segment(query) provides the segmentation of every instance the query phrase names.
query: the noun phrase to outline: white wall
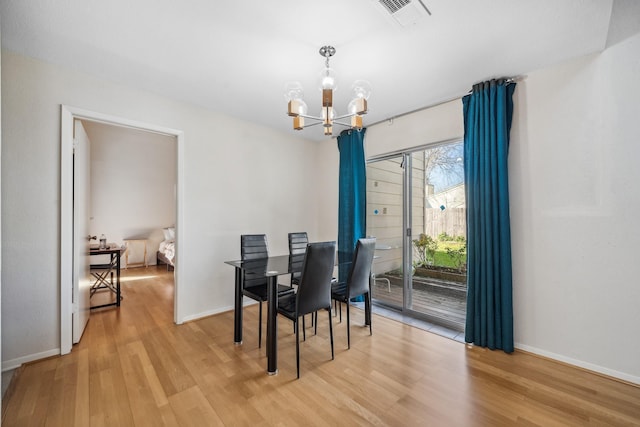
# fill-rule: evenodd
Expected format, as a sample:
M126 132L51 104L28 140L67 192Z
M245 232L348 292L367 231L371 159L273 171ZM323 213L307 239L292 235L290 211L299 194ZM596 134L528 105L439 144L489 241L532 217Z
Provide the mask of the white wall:
M462 104L460 100L456 100L380 123L367 129L365 140L365 147L367 158L379 155L431 143L439 142L452 139L462 139L464 132L462 117Z
M322 241L333 240L337 241L338 227L338 203L339 181L339 154L336 137L331 140L318 144L316 148L316 158L317 176L322 176L323 182L318 184L322 186L323 190L318 192L316 196L318 205L324 207L318 212L317 235L317 240Z
M516 341L519 347L635 382L640 383L640 342L636 339L640 322L640 298L638 253L640 200L637 196L640 171L636 164L640 153L638 142L640 108L637 101L640 97L640 34L607 49L602 54L587 57L533 73L516 89L516 107L510 156L510 178L514 276L514 305Z
M90 233L99 237L103 233L109 242L122 244L124 239L147 239L147 264L152 265L156 264L156 253L160 243L164 238L162 229L176 224L176 175L177 143L174 137L93 122L85 122L84 126L91 140L91 210ZM137 258L131 262L139 262Z
M509 158L512 238L515 338L517 347L640 384L640 342L636 339L640 322L640 285L640 264L637 259L639 237L640 200L637 196L640 171L636 164L639 157L640 111L640 34L609 48L605 52L531 73L517 86L514 97L515 106ZM462 102L458 100L368 128L365 145L368 157L433 142L461 137L463 133Z
M60 109L60 104L184 131L184 223L180 265L184 279L181 285L179 313L185 313L181 321L233 308L234 271L222 261L239 258L239 235L243 233L267 232L272 253L287 253L287 232L308 229L311 236L319 229L320 219L337 214L319 202L323 197L325 174L332 171L316 166L316 143L152 94L120 86L70 70L38 61L4 50L2 54L2 113L3 133L2 156L2 253L3 263L2 336L3 368L59 352L60 343L59 314Z

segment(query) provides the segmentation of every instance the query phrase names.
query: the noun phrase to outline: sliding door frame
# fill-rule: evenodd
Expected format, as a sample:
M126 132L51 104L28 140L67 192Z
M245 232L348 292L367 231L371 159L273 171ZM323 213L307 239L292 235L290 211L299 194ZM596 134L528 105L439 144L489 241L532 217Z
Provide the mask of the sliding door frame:
M454 138L445 140L378 155L368 158L366 164L402 157L403 175L402 205L403 209L403 239L402 261L403 279L403 301L402 308L376 299L376 304L389 307L398 310L412 317L429 320L429 317L423 313L414 310L410 308L412 300L413 259L412 230L413 219L412 206L413 201L412 196L412 155L417 152L423 151L441 146L462 142L464 138Z

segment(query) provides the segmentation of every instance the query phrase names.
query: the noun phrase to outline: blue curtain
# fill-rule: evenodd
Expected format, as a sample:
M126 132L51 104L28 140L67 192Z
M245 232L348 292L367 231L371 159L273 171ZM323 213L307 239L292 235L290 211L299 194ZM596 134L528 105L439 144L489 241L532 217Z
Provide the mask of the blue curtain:
M474 85L472 93L463 98L464 130L464 169L467 212L467 239L468 287L465 338L466 342L492 349L501 349L509 353L514 350L513 337L512 275L508 177L507 161L513 109L512 97L516 84L499 79Z
M360 131L352 130L345 130L338 136L337 141L340 156L339 167L339 203L338 238L339 281L346 281L350 265L342 265L352 260L357 240L365 236L366 230L366 167L364 151L364 137L366 129Z

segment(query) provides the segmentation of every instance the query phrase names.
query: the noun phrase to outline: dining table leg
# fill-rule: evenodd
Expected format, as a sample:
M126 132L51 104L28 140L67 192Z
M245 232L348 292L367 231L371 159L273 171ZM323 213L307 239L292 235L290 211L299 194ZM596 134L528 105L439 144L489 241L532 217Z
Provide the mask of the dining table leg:
M244 271L240 268L235 268L235 296L234 319L234 344L238 345L242 345L242 334L243 312L242 301L243 303L242 282Z
M120 307L121 303L121 284L120 280L121 266L121 253L119 250L118 252L113 254L112 256L115 256L116 268L116 306Z
M278 373L277 364L277 286L277 276L269 276L267 279L268 283L267 294L268 303L267 326L267 360L268 366L267 373L270 375L275 375Z

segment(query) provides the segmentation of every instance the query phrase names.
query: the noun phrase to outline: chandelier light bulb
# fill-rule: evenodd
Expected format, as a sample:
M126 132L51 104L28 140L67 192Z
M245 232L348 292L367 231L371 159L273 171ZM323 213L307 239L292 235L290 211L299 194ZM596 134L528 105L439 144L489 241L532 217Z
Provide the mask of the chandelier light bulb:
M357 114L358 112L358 98L353 98L348 105L347 110L349 114Z
M297 99L297 113L300 115L307 115L308 109L308 107L304 100L300 99Z
M371 86L369 82L365 80L358 80L353 83L352 88L353 93L356 98L362 98L368 100L371 94Z
M303 100L303 88L301 83L297 81L293 81L285 84L285 91L284 96L287 102L293 100Z
M320 89L323 90L329 89L334 91L337 90L337 81L336 77L335 72L332 68L326 68L321 71L320 77Z

